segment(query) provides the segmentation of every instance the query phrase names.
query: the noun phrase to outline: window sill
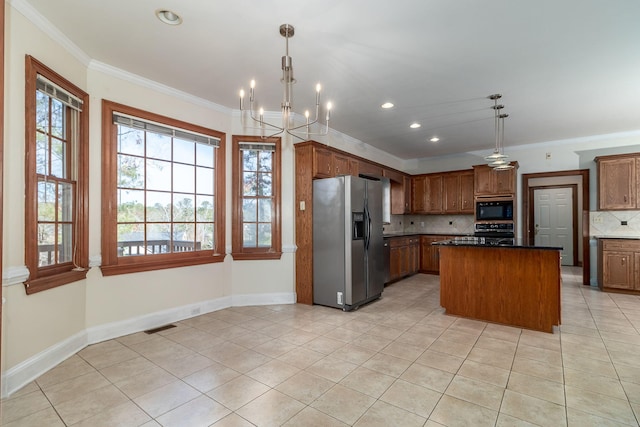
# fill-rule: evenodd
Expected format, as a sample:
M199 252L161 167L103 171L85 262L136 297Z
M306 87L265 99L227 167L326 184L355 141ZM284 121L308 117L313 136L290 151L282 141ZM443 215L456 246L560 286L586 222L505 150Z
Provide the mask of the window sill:
M234 260L278 260L281 258L282 252L263 252L253 253L233 252L231 254Z
M29 295L64 285L77 281L85 279L88 271L88 269L81 271L77 271L73 270L57 274L50 276L42 277L30 280L24 282L26 293Z
M100 268L104 276L116 275L165 269L222 262L225 258L225 254L201 254L203 255L177 258L173 257L166 257L158 258L160 255L150 256L134 256L123 258L119 258L120 263L112 265L102 265Z

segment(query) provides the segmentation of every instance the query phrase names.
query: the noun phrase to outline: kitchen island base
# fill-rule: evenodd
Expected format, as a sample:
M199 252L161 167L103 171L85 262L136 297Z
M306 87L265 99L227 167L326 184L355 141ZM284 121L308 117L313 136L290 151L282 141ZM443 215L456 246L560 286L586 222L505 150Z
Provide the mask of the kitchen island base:
M525 248L440 245L440 293L441 305L448 314L529 329L553 333L553 326L559 326L561 322L561 283L560 250Z

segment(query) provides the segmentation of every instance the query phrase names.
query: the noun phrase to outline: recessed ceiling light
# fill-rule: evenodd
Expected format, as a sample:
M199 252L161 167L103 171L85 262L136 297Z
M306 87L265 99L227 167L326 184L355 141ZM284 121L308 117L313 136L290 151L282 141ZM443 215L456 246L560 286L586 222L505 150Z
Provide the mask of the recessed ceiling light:
M179 15L172 11L168 10L156 10L156 17L164 23L170 25L178 25L182 23L182 19Z
M422 124L415 122L410 125L410 128L415 129L420 128Z
M394 107L394 104L390 102L386 102L381 105L381 108L385 109L389 109Z
M434 143L439 141L440 139L439 137L435 136L431 138L430 137L430 142L434 142Z

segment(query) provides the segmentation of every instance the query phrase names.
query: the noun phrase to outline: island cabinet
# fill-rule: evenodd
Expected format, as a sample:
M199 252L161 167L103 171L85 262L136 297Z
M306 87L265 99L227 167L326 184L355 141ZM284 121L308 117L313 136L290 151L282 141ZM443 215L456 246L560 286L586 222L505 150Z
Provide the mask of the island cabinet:
M560 248L508 247L443 244L440 248L440 303L448 314L552 333L554 326L559 326L561 322Z
M635 210L640 209L640 188L637 187L640 182L640 153L633 153L631 154L596 157L598 182L598 206L599 210Z
M500 195L516 194L516 185L518 162L510 162L514 167L510 169L498 171L487 165L479 165L473 166L474 174L474 194L477 196Z
M400 237L393 237L389 238L390 266L389 283L397 280L417 273L419 269L419 257L420 249L419 244L420 240L420 236L404 236Z
M640 239L598 239L598 283L601 290L606 291L615 291L633 293L640 293Z

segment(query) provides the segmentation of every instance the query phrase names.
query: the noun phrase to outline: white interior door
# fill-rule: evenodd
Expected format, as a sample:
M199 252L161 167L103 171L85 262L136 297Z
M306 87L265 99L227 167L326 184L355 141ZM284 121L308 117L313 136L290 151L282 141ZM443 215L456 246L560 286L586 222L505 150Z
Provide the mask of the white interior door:
M543 246L561 246L562 265L573 265L574 261L574 256L573 237L574 233L573 214L573 193L571 187L561 187L563 188L534 189L534 204L535 244Z

